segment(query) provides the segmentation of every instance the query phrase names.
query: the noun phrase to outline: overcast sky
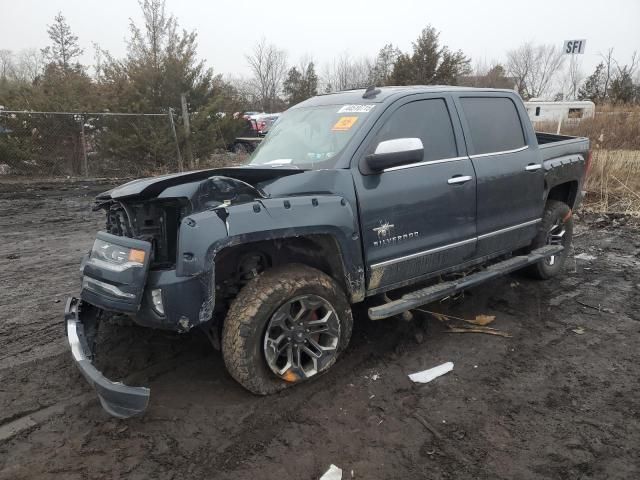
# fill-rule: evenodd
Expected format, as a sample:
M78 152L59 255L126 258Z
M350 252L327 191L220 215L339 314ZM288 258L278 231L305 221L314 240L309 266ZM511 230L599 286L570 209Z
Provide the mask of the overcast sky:
M526 41L552 43L561 47L564 40L587 38L586 53L582 58L584 71L590 72L599 60L599 54L610 47L615 47L615 57L622 63L627 62L634 50L640 51L640 0L539 0L526 2L493 0L473 1L392 0L388 1L327 0L310 2L297 0L234 1L190 0L167 0L167 9L177 17L181 27L198 32L200 54L217 74L248 74L245 56L262 36L287 51L290 63L297 63L300 56L310 53L320 65L345 52L354 57L375 55L384 44L390 42L406 51L424 26L431 24L441 31L441 41L454 49L461 49L474 60L503 60L506 50ZM0 0L0 49L18 50L31 47L44 47L49 43L45 28L61 10L86 52L82 63L90 64L93 60L92 41L119 57L125 53L129 19L141 21L140 9L134 0Z

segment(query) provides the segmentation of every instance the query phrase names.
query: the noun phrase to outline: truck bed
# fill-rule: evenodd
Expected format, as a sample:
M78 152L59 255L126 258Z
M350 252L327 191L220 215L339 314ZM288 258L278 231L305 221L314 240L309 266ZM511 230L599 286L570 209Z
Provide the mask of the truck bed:
M572 154L580 153L586 155L589 149L589 139L585 137L577 137L550 133L542 132L536 132L536 136L543 161Z

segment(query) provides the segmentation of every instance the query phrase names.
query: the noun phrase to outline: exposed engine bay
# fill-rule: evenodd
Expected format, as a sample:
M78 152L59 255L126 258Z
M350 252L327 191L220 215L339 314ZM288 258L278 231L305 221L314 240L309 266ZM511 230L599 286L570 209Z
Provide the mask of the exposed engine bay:
M106 213L106 233L147 241L152 244L151 268L169 268L175 265L176 261L178 231L183 218L191 214L206 210L214 210L227 205L250 202L258 198L267 198L265 193L244 181L224 176L214 176L202 180L168 188L159 196L148 199L140 199L139 194L122 200L110 198L109 192L98 196L93 210L103 209ZM222 209L218 215L226 215Z

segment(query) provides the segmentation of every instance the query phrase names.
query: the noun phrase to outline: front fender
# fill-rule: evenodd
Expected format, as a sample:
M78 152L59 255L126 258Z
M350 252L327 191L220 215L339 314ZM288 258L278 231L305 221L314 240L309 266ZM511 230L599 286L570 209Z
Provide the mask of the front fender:
M341 195L305 195L285 198L261 199L248 203L228 206L191 215L183 219L179 235L177 267L177 274L187 276L200 275L206 272L213 274L214 258L219 251L226 247L264 240L282 239L317 234L331 235L336 241L340 249L347 283L352 297L357 300L364 295L364 271L355 208Z

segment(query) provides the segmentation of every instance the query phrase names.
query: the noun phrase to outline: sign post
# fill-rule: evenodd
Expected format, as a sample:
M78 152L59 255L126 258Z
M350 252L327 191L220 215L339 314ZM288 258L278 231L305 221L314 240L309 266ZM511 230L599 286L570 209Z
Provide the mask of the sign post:
M586 39L573 39L571 40L565 40L563 47L563 53L571 56L569 70L570 76L578 66L576 56L578 54L584 54L586 45ZM562 96L563 100L565 99L564 86L563 82L563 91ZM558 125L558 134L561 127L561 119ZM575 86L573 94L575 97Z

